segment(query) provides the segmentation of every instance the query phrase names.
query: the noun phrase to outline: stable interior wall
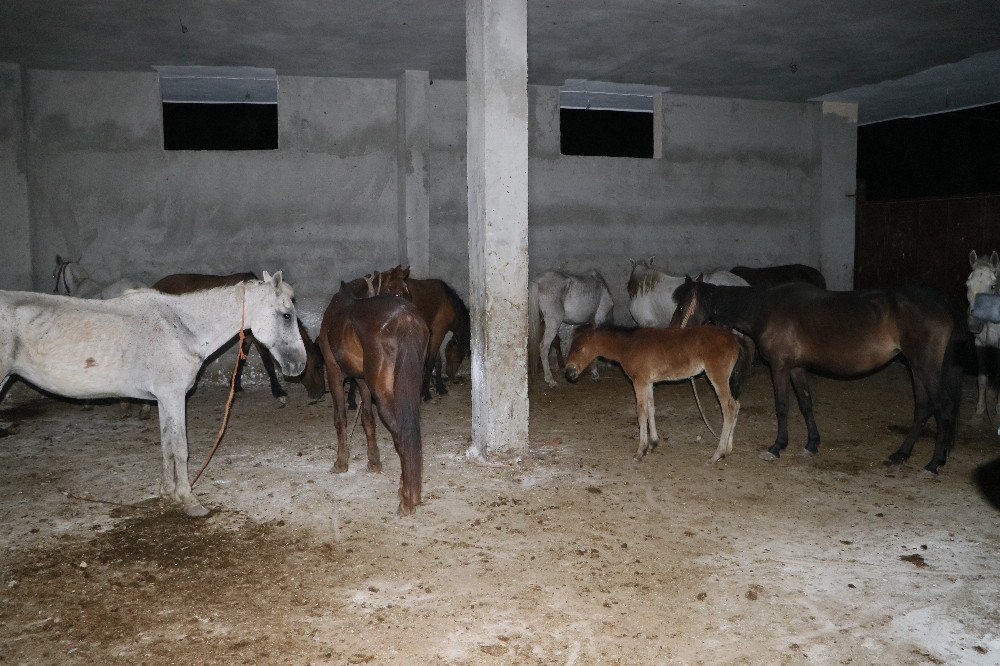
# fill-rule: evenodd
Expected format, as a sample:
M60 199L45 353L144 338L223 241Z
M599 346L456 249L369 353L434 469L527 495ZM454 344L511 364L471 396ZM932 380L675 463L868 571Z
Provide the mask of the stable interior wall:
M363 274L375 266L393 265L397 257L396 158L396 90L394 80L279 77L279 149L260 151L167 151L163 149L160 90L156 73L31 71L28 78L28 121L34 285L42 288L49 279L56 252L81 261L97 281L109 282L124 276L151 282L172 272L224 273L281 269L302 295L330 296L342 280Z
M304 302L319 310L342 280L394 265L401 256L397 79L279 78L279 147L276 151L163 151L159 87L156 73L27 70L11 64L0 69L0 189L9 203L4 219L7 261L0 268L3 286L49 291L55 253L80 259L100 282L133 276L150 282L172 272L220 273L283 269ZM559 153L558 87L529 86L529 244L531 277L551 268L602 271L613 292L618 322L630 323L625 290L630 259L656 255L655 266L672 274L695 273L708 268L802 262L827 270L833 288L849 288L853 247L852 192L856 122L848 109L824 109L821 104L754 101L665 94L662 101L662 157L653 159L565 156ZM429 274L449 281L464 298L468 289L468 233L466 187L466 109L465 82L428 79L426 89Z

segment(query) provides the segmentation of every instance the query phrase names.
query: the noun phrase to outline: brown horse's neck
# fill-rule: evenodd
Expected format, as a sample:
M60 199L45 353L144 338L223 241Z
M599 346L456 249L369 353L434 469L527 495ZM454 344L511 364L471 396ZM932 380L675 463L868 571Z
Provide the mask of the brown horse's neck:
M619 361L623 347L628 343L628 339L633 332L629 330L609 329L594 329L591 334L591 340L589 346L595 353L595 357L602 357L614 361Z
M704 299L704 307L708 310L706 323L714 323L733 328L747 335L753 335L753 329L761 308L762 296L767 290L748 287L739 287L717 286L713 285L710 290L703 290L699 297Z

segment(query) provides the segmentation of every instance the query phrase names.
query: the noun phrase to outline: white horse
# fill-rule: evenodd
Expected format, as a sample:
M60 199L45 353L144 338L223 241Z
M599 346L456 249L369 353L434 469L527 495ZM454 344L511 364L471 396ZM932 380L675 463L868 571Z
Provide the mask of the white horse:
M976 415L981 416L986 410L986 397L988 385L991 355L988 348L1000 348L1000 323L984 323L980 332L974 336L978 368L978 391ZM1000 272L1000 257L995 250L989 257L977 257L977 252L971 251L969 258L971 272L966 282L970 313L977 294L984 293L996 293L998 289L998 272ZM994 411L1000 411L1000 394Z
M55 280L55 287L52 293L83 298L98 298L106 300L120 296L129 290L143 288L149 286L139 281L131 278L123 278L106 285L95 282L79 262L63 258L56 254L56 268L52 275Z
M572 339L571 331L578 326L588 324L598 326L612 320L613 302L610 291L602 275L596 269L584 274L576 274L560 271L548 271L535 280L530 287L529 300L529 356L534 360L534 350L538 350L545 381L551 387L555 387L556 383L552 376L549 363L549 353L552 343L560 331L560 327L570 329L562 340L567 341ZM598 377L597 365L593 364L591 371L594 378ZM540 335L539 314L544 325L544 335Z
M263 280L176 296L145 289L129 292L119 298L103 301L26 292L0 291L0 393L11 376L18 375L39 388L67 397L87 399L117 397L158 401L163 465L160 494L178 501L190 516L202 516L208 513L192 493L187 470L188 453L185 411L186 393L192 388L203 361L243 328L251 329L256 339L266 345L287 376L302 373L307 355L297 327L292 288L282 280L280 271L271 276L265 271Z
M672 298L674 290L685 282L685 276L672 276L652 268L653 256L648 261L640 260L630 260L631 272L627 287L630 300L630 313L639 326L648 327L665 327L669 325L677 305ZM750 286L744 279L726 270L719 269L702 273L703 281L722 286Z

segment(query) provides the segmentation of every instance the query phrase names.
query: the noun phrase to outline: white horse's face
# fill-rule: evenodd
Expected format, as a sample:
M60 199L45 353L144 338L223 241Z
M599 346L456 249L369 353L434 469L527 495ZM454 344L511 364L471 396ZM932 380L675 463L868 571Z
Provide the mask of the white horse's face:
M77 291L80 284L89 279L89 274L78 262L64 259L58 255L56 257L56 266L52 274L55 281L55 293L66 293L66 295L74 295Z
M974 267L966 282L967 294L970 310L977 294L982 293L997 293L997 274L992 265L988 264L980 264Z
M285 375L294 376L301 374L305 368L306 360L306 351L298 328L294 302L294 291L290 285L282 281L281 270L271 276L264 270L262 283L247 286L247 325L251 330L255 338L267 347Z

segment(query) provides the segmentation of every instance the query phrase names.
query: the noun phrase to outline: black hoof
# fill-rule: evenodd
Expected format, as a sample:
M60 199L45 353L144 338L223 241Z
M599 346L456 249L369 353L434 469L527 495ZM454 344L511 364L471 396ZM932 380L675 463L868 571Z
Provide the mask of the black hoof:
M897 452L890 455L885 463L888 466L895 466L900 465L907 460L908 456Z
M443 386L439 387L438 387L437 391L439 396L443 396L448 395L448 390Z
M938 474L939 468L943 463L938 463L933 461L924 466L923 470L935 476L939 475Z

